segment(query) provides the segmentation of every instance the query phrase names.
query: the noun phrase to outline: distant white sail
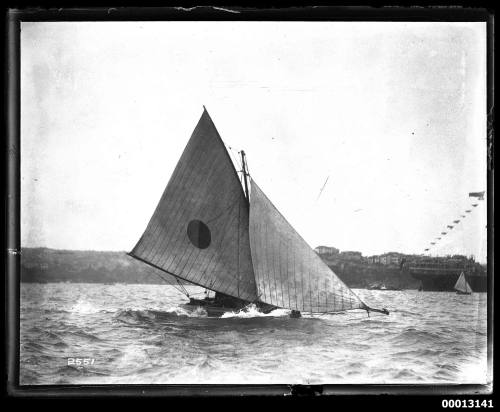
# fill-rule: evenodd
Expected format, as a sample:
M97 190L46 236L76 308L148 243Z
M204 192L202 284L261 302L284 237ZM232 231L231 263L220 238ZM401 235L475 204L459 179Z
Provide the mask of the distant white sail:
M454 287L454 289L460 292L468 294L472 293L472 290L465 277L464 273L462 272L459 277Z

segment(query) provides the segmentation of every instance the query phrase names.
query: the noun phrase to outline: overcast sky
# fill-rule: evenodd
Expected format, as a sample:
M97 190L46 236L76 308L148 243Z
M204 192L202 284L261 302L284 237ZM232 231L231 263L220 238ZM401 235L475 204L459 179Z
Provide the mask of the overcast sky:
M130 250L141 235L205 106L228 147L246 150L251 175L287 219L313 248L320 244L336 246L342 250L359 250L365 255L394 251L420 253L472 204L468 192L486 190L486 23L200 22L87 22L79 23L22 23L21 44L21 202L22 245L71 249ZM431 251L436 254L454 253L471 254L483 262L486 258L486 198Z

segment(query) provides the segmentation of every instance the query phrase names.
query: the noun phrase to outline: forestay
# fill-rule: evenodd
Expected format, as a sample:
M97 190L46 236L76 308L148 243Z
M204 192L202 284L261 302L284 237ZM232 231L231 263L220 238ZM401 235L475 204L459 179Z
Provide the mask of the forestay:
M348 288L316 254L273 205L256 183L252 179L251 184L250 209L250 246L259 300L272 305L301 311L318 313L335 312L352 309L365 309L366 305Z
M255 282L250 254L248 225L249 219L248 205L236 172L225 147L209 115L205 109L182 155L146 229L138 243L130 254L138 259L178 277L219 292L253 302L257 299Z

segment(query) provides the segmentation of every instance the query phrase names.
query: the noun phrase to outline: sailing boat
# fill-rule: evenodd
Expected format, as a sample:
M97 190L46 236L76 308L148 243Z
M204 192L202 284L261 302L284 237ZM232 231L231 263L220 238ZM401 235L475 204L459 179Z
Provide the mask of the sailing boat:
M454 290L455 288L457 294L459 294L468 295L472 293L472 290L470 286L467 281L463 272L462 271L454 287Z
M203 113L142 236L129 255L176 278L179 283L186 281L215 292L215 297L193 298L186 292L190 306L202 306L210 316L221 316L224 312L240 310L254 303L260 311L267 313L277 308L290 309L292 317L301 317L301 312L330 313L354 309L361 309L388 314L388 310L370 308L339 279L293 228L271 202L247 171L245 153L241 151L243 186L222 140L205 107Z

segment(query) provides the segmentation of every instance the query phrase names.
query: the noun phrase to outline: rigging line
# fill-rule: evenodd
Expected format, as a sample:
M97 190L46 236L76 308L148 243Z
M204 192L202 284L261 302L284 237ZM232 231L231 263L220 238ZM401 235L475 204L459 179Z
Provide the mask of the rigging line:
M176 285L169 282L159 273L155 270L151 269L149 270L149 274L150 274L154 273L168 285L172 286L178 291L183 294L184 294L188 297L189 297L189 293L187 291L180 282L178 278L174 276L173 276L179 285L180 287L179 289Z
M237 163L240 169L243 169L243 164L239 157L238 158L238 154L240 154L240 151L239 151L235 153L234 149L232 149L233 151L233 153L236 159L237 159Z
M185 288L180 282L178 278L177 277L175 278L177 282L182 289L186 295L188 298L189 296L189 294Z
M228 150L229 148L229 153L232 159L234 164L240 169L242 169L242 164L239 162L238 157L235 153L234 149L231 147L227 145Z
M188 297L190 296L188 295L179 288L174 284L170 285L173 286L176 290L182 294L186 294L187 298Z
M170 285L174 287L177 290L182 293L184 293L183 291L176 287L176 285L169 282L160 274L156 271L151 269L149 270L148 271L148 275L154 274L156 275L168 285ZM175 278L176 280L178 279L176 278Z

